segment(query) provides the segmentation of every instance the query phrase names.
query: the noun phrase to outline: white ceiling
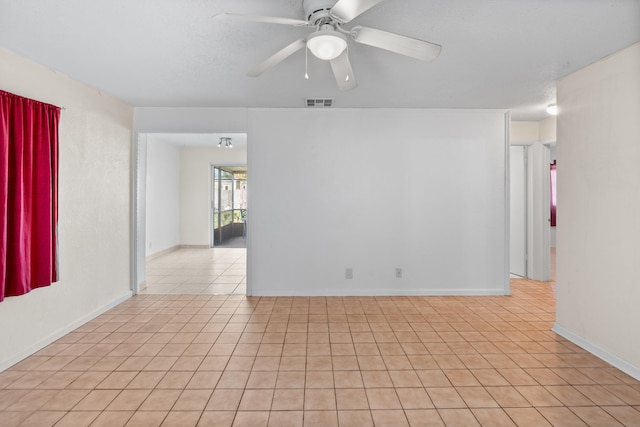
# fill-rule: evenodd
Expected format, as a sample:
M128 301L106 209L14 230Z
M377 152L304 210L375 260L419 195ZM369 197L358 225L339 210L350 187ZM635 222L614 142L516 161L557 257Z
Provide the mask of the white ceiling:
M488 108L511 109L514 120L537 120L545 118L544 106L555 101L555 80L640 40L640 0L386 0L344 26L365 25L442 44L443 52L435 62L423 62L350 41L349 54L360 87L348 92L339 92L328 64L309 56L310 81L303 78L306 64L303 49L258 78L244 76L251 67L291 42L309 34L311 29L249 22L212 20L212 16L224 12L302 18L302 0L0 0L0 45L136 106L211 107L303 107L305 98L335 98L335 107L453 108Z

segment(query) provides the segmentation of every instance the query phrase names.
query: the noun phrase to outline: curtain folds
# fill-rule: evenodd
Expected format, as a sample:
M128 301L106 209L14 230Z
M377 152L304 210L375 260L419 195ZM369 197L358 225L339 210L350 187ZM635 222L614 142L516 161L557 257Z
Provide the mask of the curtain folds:
M47 286L58 280L57 254L58 192L58 128L60 111L58 107L25 98L0 90L0 298L1 302L5 297L21 295L39 287Z

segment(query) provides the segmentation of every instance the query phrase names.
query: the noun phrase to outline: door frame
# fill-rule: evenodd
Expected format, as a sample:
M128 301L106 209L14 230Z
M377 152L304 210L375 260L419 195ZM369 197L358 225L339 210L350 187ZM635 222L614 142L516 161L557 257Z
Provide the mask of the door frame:
M248 177L249 177L247 162L242 163L234 162L229 162L225 163L210 163L209 174L209 181L208 185L210 186L209 191L210 198L209 203L209 226L210 230L209 234L210 240L210 248L214 248L214 229L213 222L214 200L215 194L214 196L213 175L213 169L216 167L220 168L227 167L245 167L247 170L247 186L249 181ZM249 206L248 200L246 205ZM245 243L245 249L247 246Z
M527 165L527 230L526 236L527 242L527 279L539 281L550 281L551 277L550 256L551 243L550 238L550 176L549 172L550 156L549 143L536 142L512 145L524 145L528 146ZM507 225L511 224L509 218ZM510 245L509 240L506 245Z
M146 153L147 135L161 133L174 133L170 132L153 131L145 132L134 131L132 135L130 200L131 206L131 213L130 218L131 222L130 267L130 288L133 295L137 294L146 286L146 250L145 246L146 236L146 168L147 164ZM246 243L247 258L247 295L250 296L249 267L249 236ZM246 162L215 163L219 166L248 166L248 158ZM212 186L211 173L213 162L209 169L209 186ZM209 227L213 225L213 217L210 218ZM211 213L213 200L211 199L209 208ZM247 173L247 181L250 174ZM212 189L209 192L211 198Z
M132 230L131 249L131 288L133 295L137 295L146 283L146 250L145 246L146 236L146 144L146 133L134 132L133 137L132 162L131 197L132 210L131 217Z

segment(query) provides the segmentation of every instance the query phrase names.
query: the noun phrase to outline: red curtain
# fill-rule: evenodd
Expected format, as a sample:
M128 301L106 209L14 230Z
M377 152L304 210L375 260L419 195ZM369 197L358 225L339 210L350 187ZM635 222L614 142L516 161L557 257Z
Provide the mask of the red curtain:
M557 189L556 188L556 160L550 166L550 186L551 184L550 193L550 220L551 226L556 227L556 204L557 200L556 193Z
M0 90L0 302L6 297L25 294L36 288L50 285L58 279L57 259L58 185L58 127L60 112L58 107L25 98Z

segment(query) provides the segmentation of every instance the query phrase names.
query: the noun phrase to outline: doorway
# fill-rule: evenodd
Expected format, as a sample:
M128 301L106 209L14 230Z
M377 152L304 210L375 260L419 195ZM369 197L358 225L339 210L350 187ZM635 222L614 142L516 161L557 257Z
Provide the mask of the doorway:
M528 145L509 147L510 204L510 258L509 265L512 278L523 277L539 281L550 281L550 197L549 146L539 143Z
M134 235L132 251L135 257L132 270L133 293L186 294L246 294L246 247L235 249L211 248L211 168L211 164L238 165L247 165L246 134L162 134L140 133L136 136L134 156L135 178L134 185ZM233 148L219 148L218 141L223 138L233 138Z
M528 202L527 162L528 146L510 146L510 167L510 267L510 274L512 278L526 278L528 273L527 268L527 249L528 245L527 236L527 230Z
M556 227L557 185L557 179L556 168L557 164L556 147L556 143L554 142L549 145L550 155L550 280L554 282L556 281Z
M211 217L212 224L211 247L226 248L246 248L247 228L247 165L233 166L212 165L211 170L212 186L211 204L212 208Z

